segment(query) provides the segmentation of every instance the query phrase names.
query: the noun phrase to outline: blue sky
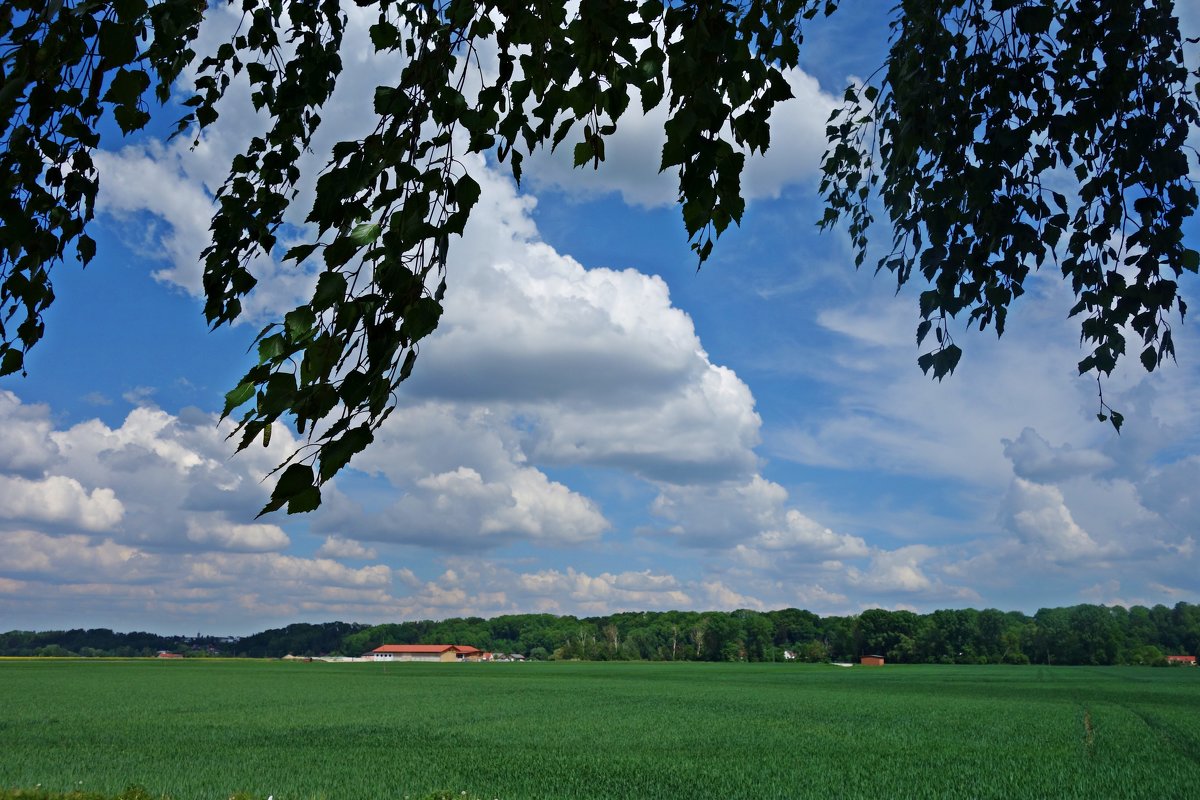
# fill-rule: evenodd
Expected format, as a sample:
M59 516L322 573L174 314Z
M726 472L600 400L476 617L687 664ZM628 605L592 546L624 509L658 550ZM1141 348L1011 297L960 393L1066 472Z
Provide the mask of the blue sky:
M848 80L878 65L887 33L882 6L846 10L810 31L803 68L789 75L797 98L778 112L772 153L749 167L743 186L751 202L742 227L723 236L710 263L697 273L675 206L671 177L656 175L662 117L624 119L601 171L575 170L560 156L535 156L521 190L482 158L466 162L485 190L473 221L451 254L447 311L379 440L339 477L314 515L253 517L271 489L261 478L290 451L288 436L235 456L215 413L247 363L247 346L260 325L305 297L314 275L264 257L244 325L208 333L200 312L198 251L205 245L212 197L234 152L263 124L234 99L196 150L150 137L104 140L97 259L86 271L61 267L46 338L29 358L29 377L0 385L0 629L94 626L167 632L245 633L294 621L377 621L538 611L591 614L633 609L807 608L828 615L870 608L995 607L1028 611L1053 604L1200 602L1196 485L1200 476L1200 418L1195 409L1200 343L1192 322L1176 327L1180 363L1148 376L1132 361L1105 384L1105 397L1128 418L1122 436L1096 421L1096 382L1075 376L1079 330L1065 315L1072 298L1052 268L1031 280L1003 336L962 332L965 358L953 378L938 385L916 368L917 286L897 292L889 277L854 271L845 232L818 233L816 183L825 119ZM397 68L357 47L308 167L314 174L332 141L361 135L372 90ZM215 12L203 39L215 42L232 19Z

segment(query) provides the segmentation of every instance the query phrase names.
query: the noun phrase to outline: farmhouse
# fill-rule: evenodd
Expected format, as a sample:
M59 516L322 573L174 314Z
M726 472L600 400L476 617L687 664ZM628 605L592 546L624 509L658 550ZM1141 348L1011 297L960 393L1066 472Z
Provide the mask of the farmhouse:
M469 660L478 660L482 655L481 651L471 646L443 644L428 644L424 645L383 645L368 653L363 657L377 661L451 662Z
M865 655L861 657L860 664L866 666L883 666L885 663L885 658L881 655Z
M1166 661L1170 664L1180 664L1184 665L1197 666L1197 657L1192 655L1166 655Z

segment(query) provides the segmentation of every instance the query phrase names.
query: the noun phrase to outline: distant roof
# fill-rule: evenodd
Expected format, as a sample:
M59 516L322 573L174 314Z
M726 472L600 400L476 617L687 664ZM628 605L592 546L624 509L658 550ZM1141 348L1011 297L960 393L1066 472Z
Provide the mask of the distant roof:
M478 652L477 648L461 645L439 644L417 644L415 645L383 645L371 651L371 653L414 654L422 653L429 654L439 654L452 650L456 652L466 654Z

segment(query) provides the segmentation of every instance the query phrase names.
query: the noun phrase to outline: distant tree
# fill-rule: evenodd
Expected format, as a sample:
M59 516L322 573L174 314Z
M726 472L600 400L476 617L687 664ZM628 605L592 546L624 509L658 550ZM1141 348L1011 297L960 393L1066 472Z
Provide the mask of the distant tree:
M244 408L237 427L239 449L269 438L274 424L286 421L309 440L287 460L265 511L307 512L321 504L321 487L372 441L442 312L449 241L462 232L481 191L458 157L463 151L492 153L520 180L526 154L572 141L575 165L600 167L610 137L636 95L644 110L668 106L661 169L677 172L683 223L700 262L708 258L716 238L745 213L740 180L746 157L769 148L774 107L793 96L784 72L797 66L807 21L836 11L838 0L766 0L762 2L583 0L570 15L563 4L460 0L360 0L379 14L369 33L376 52L402 52L408 59L398 84L375 89L370 135L334 144L305 220L313 226L309 241L279 254L278 232L301 178L297 162L311 143L342 68L346 17L336 0L246 0L237 32L210 54L191 49L209 4L192 0L11 0L0 16L0 375L25 371L25 354L41 339L54 293L50 273L72 253L85 265L97 249L88 231L98 186L93 156L106 113L128 134L150 122L149 102L165 102L185 66L194 65L198 78L177 131L193 136L214 122L234 76L247 75L253 104L271 123L232 160L204 253L205 317L214 327L235 321L256 281L249 264L262 253L323 266L312 296L258 335L258 361L226 396L223 416ZM961 355L949 322L964 313L970 324L1003 332L1009 307L1023 292L1029 272L1051 259L1072 286L1088 352L1078 371L1107 375L1130 348L1149 371L1175 355L1170 319L1187 308L1176 290L1179 275L1200 268L1200 254L1185 245L1181 226L1197 207L1185 141L1200 119L1189 88L1177 18L1171 0L930 0L896 5L890 53L870 82L848 89L845 108L831 121L821 189L828 206L823 227L846 219L860 265L867 257L867 232L880 205L892 230L892 248L876 263L903 285L916 271L929 283L919 302L918 342L933 341L917 363L939 379L953 371ZM483 49L497 53L495 74L482 70ZM1100 417L1122 425L1100 394Z
M1141 645L1129 651L1126 659L1127 663L1135 665L1152 666L1163 666L1167 664L1164 654L1156 647L1152 645Z
M751 661L765 661L776 660L774 637L775 629L769 617L759 612L746 611L737 613L742 614L742 625L744 640L745 657Z
M51 644L37 649L34 654L39 657L72 657L78 655L58 644Z
M1102 606L1090 605L1078 605L1069 612L1070 641L1075 645L1069 658L1073 663L1108 665L1116 663L1121 644L1117 625L1108 609Z
M1049 664L1071 663L1075 655L1070 640L1070 611L1064 608L1044 608L1037 611L1034 618L1036 626L1032 644L1033 652L1029 653L1031 659L1034 663Z
M825 662L830 660L829 648L821 641L813 640L802 645L799 651L799 656L800 660L811 663L818 663Z

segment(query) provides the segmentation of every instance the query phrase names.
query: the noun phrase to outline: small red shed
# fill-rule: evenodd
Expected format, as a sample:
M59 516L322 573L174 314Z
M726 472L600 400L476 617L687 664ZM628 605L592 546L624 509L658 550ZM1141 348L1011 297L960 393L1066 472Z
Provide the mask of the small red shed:
M866 655L861 657L860 664L866 666L882 666L886 663L883 655Z

